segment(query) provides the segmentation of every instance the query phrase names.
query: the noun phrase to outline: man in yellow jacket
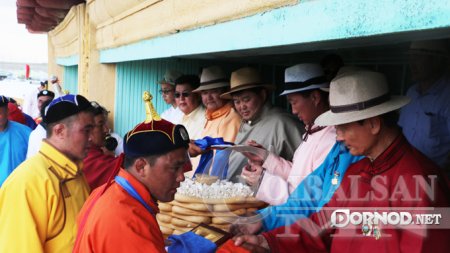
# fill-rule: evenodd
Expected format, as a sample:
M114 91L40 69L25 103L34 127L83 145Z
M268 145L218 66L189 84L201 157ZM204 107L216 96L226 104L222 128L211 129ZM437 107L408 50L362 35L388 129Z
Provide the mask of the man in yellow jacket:
M39 153L23 162L7 179L0 190L0 252L28 253L33 252L72 252L77 230L75 218L89 194L89 188L79 166L87 153L90 145L93 126L93 115L90 102L81 95L67 95L56 99L51 102L46 112L47 134L48 138L43 141Z

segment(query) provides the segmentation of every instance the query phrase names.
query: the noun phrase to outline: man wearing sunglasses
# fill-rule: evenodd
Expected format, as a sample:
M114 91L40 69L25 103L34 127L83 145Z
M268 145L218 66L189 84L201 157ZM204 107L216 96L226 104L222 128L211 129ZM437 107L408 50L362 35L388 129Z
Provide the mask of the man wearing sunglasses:
M163 79L158 83L161 85L161 89L159 91L162 96L164 101L169 105L169 108L164 111L161 115L161 119L162 118L174 124L179 124L181 121L184 114L177 106L176 101L174 96L175 90L175 81L178 77L182 76L182 73L176 70L167 70Z
M46 110L44 118L47 125L47 138L43 140L39 153L23 162L7 179L0 190L0 252L50 252L67 253L72 252L76 234L76 217L89 194L89 188L80 167L90 147L92 138L92 132L94 125L91 103L81 95L65 95L52 101Z
M182 119L181 124L185 126L188 132L190 137L194 140L202 138L201 134L206 120L205 117L205 108L201 105L200 98L198 94L191 92L199 87L200 80L198 76L194 75L184 75L175 80L175 99L177 104L179 108L184 114Z

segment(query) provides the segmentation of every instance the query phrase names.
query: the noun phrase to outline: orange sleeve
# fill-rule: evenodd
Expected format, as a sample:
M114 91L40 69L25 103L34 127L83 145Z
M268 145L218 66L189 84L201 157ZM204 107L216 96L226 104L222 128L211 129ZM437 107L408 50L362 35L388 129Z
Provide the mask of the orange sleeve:
M85 231L81 238L80 248L79 252L86 253L93 252L166 252L163 237L155 218L144 208L140 209L134 208L132 204L125 202L131 202L133 199L122 199L109 195L107 201L98 204L97 208L93 209L85 225ZM118 207L131 207L127 210ZM119 206L113 202L120 202Z

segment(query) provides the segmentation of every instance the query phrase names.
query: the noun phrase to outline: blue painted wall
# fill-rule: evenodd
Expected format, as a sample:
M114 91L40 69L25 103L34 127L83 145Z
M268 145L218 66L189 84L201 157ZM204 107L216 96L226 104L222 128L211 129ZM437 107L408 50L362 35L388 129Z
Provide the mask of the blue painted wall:
M73 65L75 66L65 66L64 69L64 79L63 88L62 86L63 91L67 90L71 93L69 94L77 94L78 92L78 65Z
M373 37L383 35L404 34L410 32L426 30L430 31L442 28L450 29L450 0L308 0L301 0L297 5L280 8L275 10L236 20L163 37L155 38L116 48L102 50L100 54L100 61L106 63L187 55L278 46L295 45L318 43L326 41L338 41L335 48L345 47L349 39ZM403 41L411 40L411 36L402 37Z
M79 55L71 55L73 56L63 57L59 57L56 59L56 63L59 65L64 66L74 66L79 64Z
M116 64L116 83L115 106L115 131L123 136L128 131L137 124L145 120L145 111L142 97L143 91L149 91L153 96L153 103L159 114L169 107L164 101L159 93L160 86L157 81L161 80L164 74L167 69L175 69L187 74L198 74L200 69L200 62L196 60L159 59L154 60L136 61L120 63Z

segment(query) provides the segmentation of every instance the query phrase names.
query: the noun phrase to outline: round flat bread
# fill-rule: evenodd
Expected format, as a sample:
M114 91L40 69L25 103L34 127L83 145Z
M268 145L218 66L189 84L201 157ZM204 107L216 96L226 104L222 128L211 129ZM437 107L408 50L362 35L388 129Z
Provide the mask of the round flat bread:
M171 223L171 228L175 230L187 232L191 230L193 229L191 228L183 227L179 227L172 224Z
M242 215L246 214L246 209L240 209L229 212L204 212L192 210L178 206L173 206L172 209L173 213L176 213L181 215L185 215L204 216L211 216L209 217L221 216L225 217L226 216L231 216Z
M176 225L174 226L181 227L192 228L197 226L199 224L190 221L186 221L175 217L173 217L171 221L171 224Z
M173 217L169 215L164 213L158 213L157 215L156 213L156 218L158 221L158 222L160 221L166 223L171 223L172 218Z
M208 204L200 203L189 203L183 202L173 201L173 205L175 206L179 206L185 208L197 211L211 211L212 209L212 205Z
M246 209L244 208L245 209L240 209L232 211L224 212L211 212L212 216L215 217L228 217L233 216L242 215L246 214Z
M174 230L172 234L175 235L179 235L185 233L184 231L176 230Z
M218 228L227 232L229 232L229 230L231 226L231 224L227 224L223 225L219 224L209 224L212 226Z
M258 201L254 202L252 201L248 203L234 204L214 204L213 207L213 211L231 211L240 209L245 208L255 208L257 209L262 208L267 206L267 203L266 203L262 201Z
M209 199L203 198L205 199L189 196L183 195L176 193L175 196L175 200L179 202L188 203L194 203L215 204L231 204L260 203L261 201L253 197L235 197L231 198L215 199Z
M173 213L177 213L182 215L186 215L203 216L211 216L211 213L209 212L203 211L199 211L193 210L179 206L174 205L172 208Z
M160 202L158 202L158 207L160 211L171 212L172 206L171 204Z
M212 220L212 224L220 224L218 225L230 224L234 222L238 217L236 216L232 217L213 217Z
M173 233L173 229L163 226L160 225L160 229L162 233L162 234L167 235L171 235Z
M198 216L186 215L182 215L177 213L173 213L172 216L183 220L189 221L195 223L203 223L207 224L211 223L211 218L207 216Z
M211 207L213 207L213 211L221 212L232 211L240 209L244 209L246 208L253 207L253 205L251 204L215 204Z

